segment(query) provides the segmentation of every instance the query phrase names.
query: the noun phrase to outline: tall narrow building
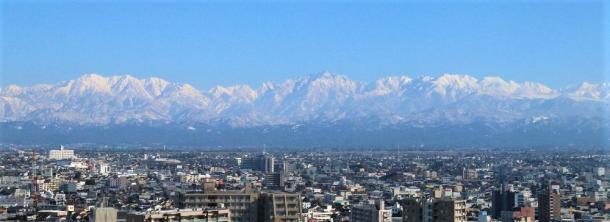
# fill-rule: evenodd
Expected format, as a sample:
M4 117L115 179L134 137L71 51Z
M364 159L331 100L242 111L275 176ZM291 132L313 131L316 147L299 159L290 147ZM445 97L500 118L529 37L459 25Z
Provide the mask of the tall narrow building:
M512 213L513 209L515 206L515 192L514 192L501 188L493 191L492 196L492 214L491 216L495 219L499 219L501 218L502 212L508 212Z
M547 188L539 192L538 199L538 222L545 222L556 221L561 220L561 194L559 190L559 185L552 185Z
M266 156L264 157L265 169L265 173L274 173L275 171L275 158L271 156Z
M262 199L264 220L262 221L269 222L299 222L301 218L300 219L301 207L301 200L299 194L292 194L280 192L268 192L262 194Z
M466 222L466 204L464 200L444 199L438 199L433 202L433 210L432 214L433 222Z
M410 199L405 199L400 201L400 205L402 206L403 212L403 222L421 222L423 221L423 217L422 212L423 212L422 205L418 199L412 198L408 198Z

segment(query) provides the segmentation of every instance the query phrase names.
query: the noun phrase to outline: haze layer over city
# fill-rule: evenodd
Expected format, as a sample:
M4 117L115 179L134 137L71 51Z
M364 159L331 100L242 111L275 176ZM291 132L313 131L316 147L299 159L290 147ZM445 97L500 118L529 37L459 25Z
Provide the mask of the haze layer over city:
M168 222L173 221L238 222L491 222L610 221L610 111L610 65L610 4L605 1L357 1L273 2L265 1L9 1L1 1L0 94L0 221Z

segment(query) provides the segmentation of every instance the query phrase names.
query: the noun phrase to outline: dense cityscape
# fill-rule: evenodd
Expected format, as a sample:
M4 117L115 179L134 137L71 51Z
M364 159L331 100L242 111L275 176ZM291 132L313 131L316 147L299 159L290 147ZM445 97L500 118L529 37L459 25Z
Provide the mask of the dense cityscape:
M313 0L52 0L0 0L0 222L531 222L610 222L610 0Z
M489 222L494 221L610 221L610 204L608 200L610 156L603 150L506 150L498 151L490 149L428 150L401 149L391 150L327 151L299 151L276 149L244 150L186 150L163 148L135 148L131 149L71 147L39 148L34 149L20 146L8 146L0 151L0 220L13 221L249 221L377 221L381 222L400 221L416 222L459 221Z

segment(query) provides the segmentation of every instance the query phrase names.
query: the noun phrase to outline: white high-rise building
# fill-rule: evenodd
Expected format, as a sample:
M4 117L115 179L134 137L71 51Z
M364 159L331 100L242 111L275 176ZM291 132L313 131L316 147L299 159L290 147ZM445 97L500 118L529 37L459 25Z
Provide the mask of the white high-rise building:
M595 171L596 175L599 176L604 176L605 174L605 168L603 167L597 167Z
M75 158L74 152L75 151L64 149L63 145L62 147L61 145L59 150L50 150L49 153L49 159L58 160L72 159Z
M106 163L101 163L99 164L99 168L98 170L100 174L107 176L111 171L110 166Z

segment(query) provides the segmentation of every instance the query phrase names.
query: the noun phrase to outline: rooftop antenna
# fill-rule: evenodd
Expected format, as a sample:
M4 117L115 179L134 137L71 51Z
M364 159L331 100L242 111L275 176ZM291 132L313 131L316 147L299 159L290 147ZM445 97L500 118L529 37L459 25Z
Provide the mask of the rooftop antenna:
M397 147L397 154L400 154L400 145L398 142Z

